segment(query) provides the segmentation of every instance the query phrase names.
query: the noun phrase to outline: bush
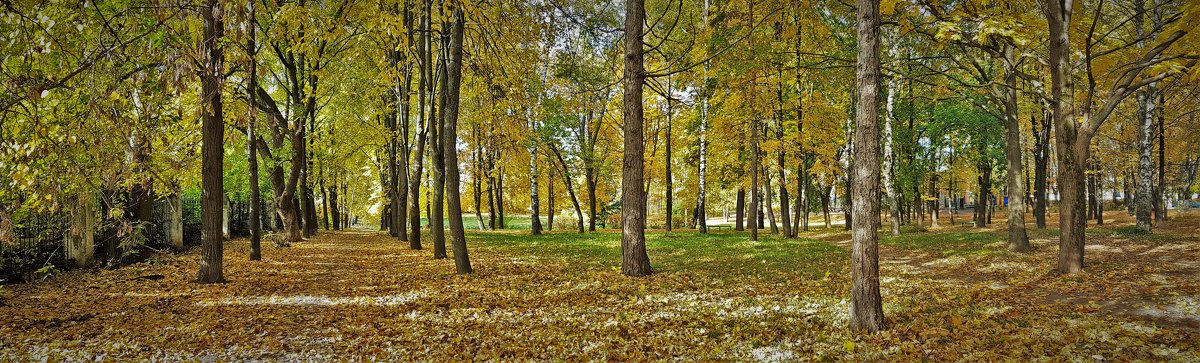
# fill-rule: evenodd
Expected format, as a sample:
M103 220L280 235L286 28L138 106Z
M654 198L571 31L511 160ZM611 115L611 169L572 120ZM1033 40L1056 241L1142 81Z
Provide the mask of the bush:
M602 220L606 222L604 227L609 228L621 228L622 216L619 212L611 213L607 215Z
M690 228L691 224L691 219L686 216L676 214L672 216L673 222L673 228Z
M555 216L554 226L553 226L555 230L576 231L577 227L578 220L574 214L569 214L565 215L559 215Z

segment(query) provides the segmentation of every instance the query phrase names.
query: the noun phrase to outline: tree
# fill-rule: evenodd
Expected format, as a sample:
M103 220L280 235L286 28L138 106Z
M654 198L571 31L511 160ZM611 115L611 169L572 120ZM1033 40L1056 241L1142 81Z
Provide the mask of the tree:
M205 61L201 76L203 108L202 117L203 141L202 147L203 163L202 228L202 254L200 262L199 283L219 283L224 281L222 264L223 256L223 242L221 230L223 205L225 201L223 181L224 145L224 127L221 86L222 87L224 53L221 44L224 33L224 26L218 0L207 0L200 9L204 24L204 36L201 46L201 52Z
M1008 249L1017 252L1029 252L1031 248L1027 234L1024 215L1026 203L1027 186L1021 174L1024 169L1020 122L1018 114L1017 75L1017 61L1014 46L1006 43L1002 48L1000 57L1005 71L1001 102L1004 110L1003 117L1005 132L1005 151L1007 196L1009 200L1008 218L1007 222L1008 234Z
M447 61L441 53L436 63L437 71L436 78L438 86L429 88L431 104L430 111L430 138L432 142L430 155L432 170L432 198L429 202L429 212L427 217L434 246L433 251L433 258L438 259L447 258L445 236L445 215L444 211L445 199L445 180L447 166L445 162L445 150L441 144L444 130L442 130L443 124L434 111L439 109L444 113L444 107L448 98L447 83ZM445 40L449 29L442 28L440 32ZM426 52L434 52L431 42ZM432 33L427 33L426 38L432 38ZM443 106L434 108L433 104ZM441 91L435 93L435 89ZM457 164L452 167L457 168Z
M854 136L852 188L852 277L850 323L852 329L873 332L885 329L879 285L878 248L880 166L879 134L878 83L880 68L879 53L880 23L879 19L880 4L879 0L858 0L857 33L858 42L857 81L858 96Z
M457 152L457 126L459 114L460 94L462 71L464 19L462 5L453 6L453 17L448 42L449 62L448 71L446 75L445 104L443 108L443 134L442 145L447 164L446 173L446 187L451 238L457 274L471 274L472 270L466 245L461 207L459 167Z
M1054 122L1057 157L1059 169L1058 183L1061 194L1059 249L1057 271L1061 273L1077 273L1083 269L1086 219L1084 172L1090 156L1091 139L1097 135L1100 127L1122 101L1140 88L1176 74L1179 71L1169 71L1145 77L1139 77L1144 70L1167 61L1182 58L1187 59L1186 69L1196 64L1196 57L1159 57L1168 49L1191 31L1188 22L1179 22L1155 45L1114 73L1116 77L1108 88L1098 89L1093 64L1096 58L1113 51L1101 51L1096 48L1094 38L1099 15L1093 20L1086 37L1083 61L1087 83L1080 107L1076 108L1072 75L1070 31L1074 9L1072 0L1053 0L1046 3L1045 12L1049 34L1049 64L1051 79L1051 94L1049 98ZM1195 7L1185 7L1185 11L1196 11ZM1075 121L1078 115L1081 121ZM1181 15L1173 18L1179 20Z
M1150 233L1152 228L1152 213L1157 207L1153 197L1154 192L1153 169L1153 147L1156 99L1155 84L1151 83L1136 93L1138 110L1136 114L1138 135L1137 139L1138 153L1136 195L1135 202L1136 230L1145 233ZM1144 48L1146 43L1145 20L1145 0L1136 0L1135 5L1134 26L1139 48ZM1152 31L1150 37L1155 36Z
M625 51L623 84L624 88L623 111L624 159L623 163L621 204L622 218L622 272L628 276L646 276L652 273L649 259L646 251L645 234L646 195L643 189L644 157L644 150L642 94L644 78L643 50L643 24L645 17L645 7L644 0L629 0L626 4L624 29L625 33Z
M259 180L256 142L247 141L248 182L250 198L250 219L249 223L251 252L250 253L250 260L255 261L261 260L261 197L259 187ZM248 3L247 27L249 34L246 46L246 50L248 54L248 73L249 85L246 93L250 104L254 106L257 86L257 55L255 10L254 3ZM258 110L248 107L247 140L257 140L257 122Z
M421 38L416 42L419 80L417 93L418 105L417 109L419 130L415 132L416 144L411 163L413 167L409 180L410 203L408 212L410 237L409 235L410 248L416 250L421 249L420 198L420 188L423 177L423 172L426 143L431 134L435 117L434 104L436 103L435 98L430 96L434 90L432 56L432 0L424 0L421 22Z
M895 99L899 89L899 81L895 76L888 80L884 119L882 129L882 186L886 191L885 195L889 208L890 231L893 236L900 236L900 214L897 193L897 184L892 180L895 168L895 158L893 130L894 108ZM896 45L892 44L889 48L889 53L892 59L897 57Z

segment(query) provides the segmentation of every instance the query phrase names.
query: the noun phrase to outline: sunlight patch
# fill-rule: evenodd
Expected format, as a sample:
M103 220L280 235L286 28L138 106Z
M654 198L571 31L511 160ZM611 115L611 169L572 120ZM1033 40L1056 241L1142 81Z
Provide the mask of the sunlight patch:
M1102 244L1089 244L1085 246L1086 253L1087 252L1112 253L1118 253L1122 254L1127 252L1123 248L1119 247L1110 246Z
M797 360L796 359L795 353L789 349L779 346L766 346L755 348L750 350L749 355L754 361L761 362L784 362Z
M942 258L927 262L921 264L925 266L937 267L946 266L961 265L966 263L967 261L964 257L960 256L952 256L950 257Z
M213 300L205 300L195 303L200 306L232 306L236 305L255 306L269 305L274 306L341 306L345 305L366 306L376 306L389 307L406 305L426 296L427 292L422 291L410 293L390 295L374 296L342 297L335 297L304 295L286 296L252 296L232 297Z
M1188 296L1175 297L1172 301L1164 304L1147 304L1131 312L1135 315L1156 318L1173 318L1178 319L1200 321L1200 298Z
M1019 271L1024 269L1024 266L1018 263L1012 262L1002 261L1004 262L992 262L987 265L980 268L980 271L990 273L994 272L1013 271Z

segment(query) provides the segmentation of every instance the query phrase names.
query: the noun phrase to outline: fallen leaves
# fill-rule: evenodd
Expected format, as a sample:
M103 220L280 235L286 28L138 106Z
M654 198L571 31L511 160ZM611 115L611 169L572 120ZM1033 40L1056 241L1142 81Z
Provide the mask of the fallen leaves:
M229 284L205 285L192 284L198 256L195 251L113 271L73 271L40 284L11 286L1 291L8 305L0 308L0 361L44 357L54 360L323 360L356 358L384 360L743 360L766 361L825 360L983 360L1062 360L1099 356L1106 360L1199 360L1200 330L1144 317L1134 306L1121 310L1114 304L1157 291L1170 291L1140 309L1178 319L1197 316L1199 283L1175 265L1160 262L1150 274L1137 265L1164 255L1146 254L1136 258L1093 253L1087 273L1069 277L1048 276L1054 250L1041 241L1035 254L989 253L926 253L918 242L883 248L882 285L890 330L874 335L859 335L846 329L849 282L844 251L815 240L787 241L768 237L754 247L735 242L715 244L705 238L651 235L649 248L661 273L637 280L609 269L620 238L616 233L543 236L541 240L509 233L475 233L468 236L478 274L456 277L450 260L438 260L384 235L369 233L325 234L287 249L268 249L262 262L248 262L245 242L229 242L225 264ZM1181 238L1172 243L1192 244L1192 249L1161 249L1184 261L1200 258L1200 240ZM1125 250L1152 250L1157 243L1134 239L1105 242ZM949 246L959 251L979 251L978 247ZM139 279L158 274L162 279Z

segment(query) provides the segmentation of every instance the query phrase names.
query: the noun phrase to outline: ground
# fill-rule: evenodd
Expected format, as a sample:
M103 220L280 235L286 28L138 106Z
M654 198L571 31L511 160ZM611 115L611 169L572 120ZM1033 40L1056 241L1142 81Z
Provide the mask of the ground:
M247 242L238 239L227 244L225 267L228 284L195 285L199 251L167 255L117 270L65 272L42 282L0 288L0 361L23 361L42 356L57 360L307 360L352 359L456 361L470 359L564 360L949 361L1200 361L1200 213L1175 214L1167 226L1150 235L1134 234L1124 213L1110 212L1106 226L1089 226L1086 272L1066 277L1052 273L1056 251L1056 230L1030 230L1035 250L1027 254L1006 252L1001 222L983 230L960 225L931 230L907 227L901 237L885 237L881 247L881 286L889 329L876 335L848 331L848 233L817 228L792 241L767 234L757 243L731 231L699 236L692 231L649 233L649 254L657 274L645 279L620 276L617 231L580 234L557 231L537 238L519 230L467 233L476 275L456 277L452 260L434 260L427 238L425 250L413 251L394 239L372 231L327 233L289 248L266 248L263 262L249 262Z

